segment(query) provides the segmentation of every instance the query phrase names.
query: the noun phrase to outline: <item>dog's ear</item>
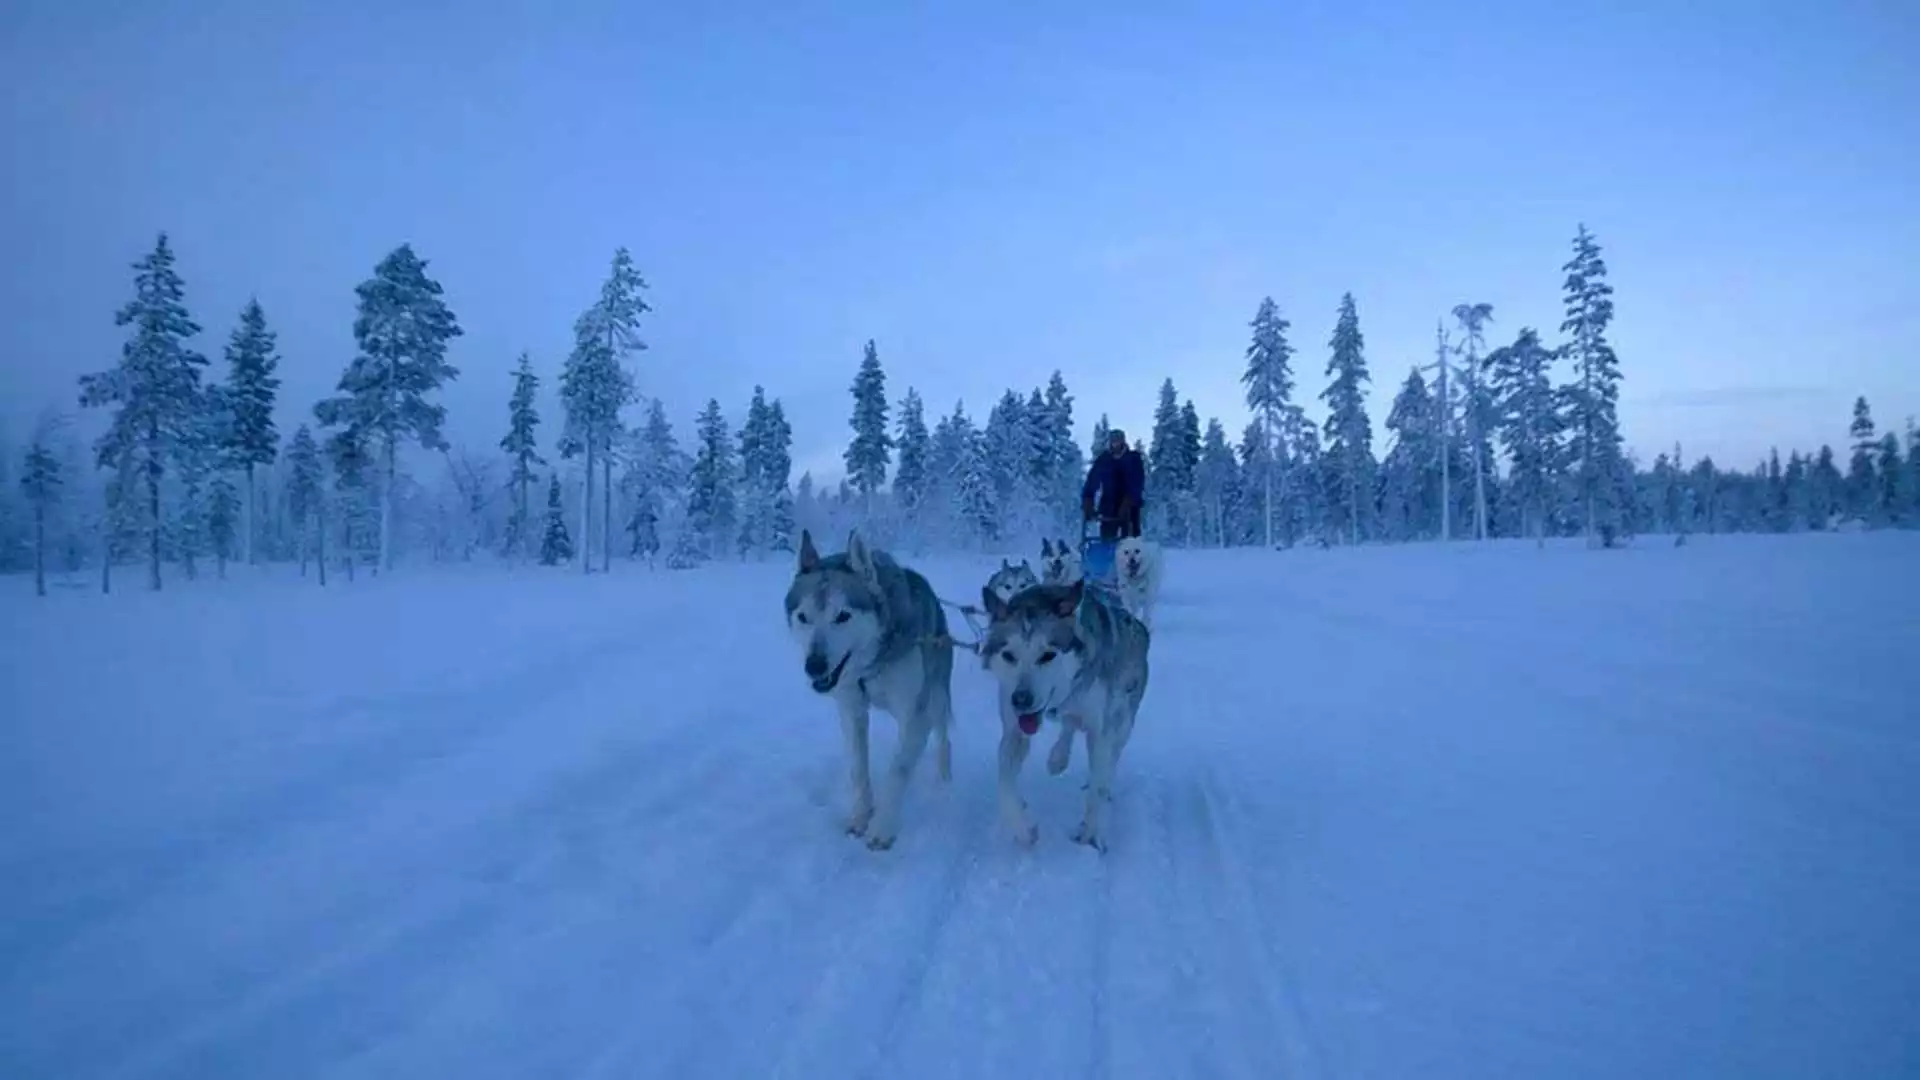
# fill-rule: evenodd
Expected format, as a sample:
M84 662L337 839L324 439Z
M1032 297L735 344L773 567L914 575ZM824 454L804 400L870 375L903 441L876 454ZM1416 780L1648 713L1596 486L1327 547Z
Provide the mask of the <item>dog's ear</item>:
M982 593L983 608L991 620L998 621L1004 617L1008 609L1006 602L989 586L982 586Z
M1004 555L1001 560L1000 567L1001 570L1011 569L1010 564Z
M1053 549L1050 539L1043 538L1042 553L1044 558L1050 558L1053 554Z
M820 562L820 557L813 541L809 530L803 529L798 556L798 568L800 572L804 573L816 570Z
M878 577L868 545L855 529L849 533L847 550L849 562L855 571L871 583Z
M1062 618L1069 618L1074 616L1081 602L1084 589L1084 579L1076 579L1057 600L1055 606L1055 615Z

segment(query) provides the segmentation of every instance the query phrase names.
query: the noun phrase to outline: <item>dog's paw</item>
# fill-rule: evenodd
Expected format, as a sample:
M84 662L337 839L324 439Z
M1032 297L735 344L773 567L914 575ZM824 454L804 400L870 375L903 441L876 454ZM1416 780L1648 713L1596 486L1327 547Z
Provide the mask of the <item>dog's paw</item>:
M1103 837L1098 829L1083 821L1072 836L1073 842L1090 847L1102 854L1106 854L1107 846Z
M884 834L877 830L873 830L866 838L866 845L869 850L876 852L888 851L893 847L896 837L892 834Z
M1046 769L1050 775L1058 776L1064 773L1070 765L1072 749L1072 740L1068 738L1062 738L1053 745L1049 752L1046 762Z
M867 834L868 828L873 816L872 806L858 805L850 812L845 822L845 832L851 836L863 836Z

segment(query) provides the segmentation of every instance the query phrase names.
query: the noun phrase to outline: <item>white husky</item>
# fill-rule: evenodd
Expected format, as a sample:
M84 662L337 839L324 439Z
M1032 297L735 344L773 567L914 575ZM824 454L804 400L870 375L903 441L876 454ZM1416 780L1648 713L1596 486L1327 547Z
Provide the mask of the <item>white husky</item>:
M839 708L853 798L846 826L849 834L865 836L869 847L881 851L892 846L898 831L900 807L918 760L933 735L939 780L951 780L950 724L953 647L941 606L925 578L850 534L846 553L820 557L809 532L802 533L797 570L784 600L789 630L804 655L804 672L814 692L830 697ZM869 769L869 716L874 705L893 715L900 726L899 741L886 775L887 784L876 811Z
M1163 552L1158 544L1139 537L1126 537L1119 542L1115 556L1115 575L1117 591L1127 610L1144 624L1151 625L1163 575Z

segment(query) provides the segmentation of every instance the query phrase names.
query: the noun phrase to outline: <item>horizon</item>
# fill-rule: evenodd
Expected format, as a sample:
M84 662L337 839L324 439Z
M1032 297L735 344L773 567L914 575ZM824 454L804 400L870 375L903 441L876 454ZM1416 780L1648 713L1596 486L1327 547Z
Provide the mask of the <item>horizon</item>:
M1162 379L1236 440L1248 417L1239 382L1254 309L1270 294L1291 324L1297 401L1319 422L1328 339L1341 293L1355 294L1372 378L1366 401L1379 449L1391 400L1410 366L1431 362L1434 326L1457 302L1491 302L1490 349L1529 325L1558 344L1562 267L1580 223L1597 237L1615 293L1624 441L1644 466L1671 447L1743 471L1769 454L1844 445L1852 401L1866 396L1883 431L1920 412L1913 250L1920 228L1903 194L1920 186L1920 76L1899 59L1920 50L1920 23L1887 5L1758 14L1726 5L1648 16L1508 10L1467 27L1418 5L1250 13L1210 4L1196 20L1118 10L1031 25L1007 15L796 15L760 5L696 14L583 9L564 24L534 9L498 8L446 28L417 12L234 9L211 21L154 10L111 14L30 2L0 15L14 187L0 219L30 255L0 276L8 333L4 421L13 441L47 408L96 424L77 404L77 376L112 366L123 336L111 315L131 293L131 263L169 233L212 376L242 304L257 295L280 339L282 438L329 392L352 351L353 289L394 246L414 244L466 331L448 354L461 376L442 391L449 443L489 452L504 431L512 365L523 350L534 356L549 446L561 414L554 386L574 318L593 298L615 247L627 246L651 288L633 369L641 396L663 398L683 446L709 397L735 427L756 382L787 405L795 473L837 482L861 346L876 340L892 409L913 385L935 419L961 400L978 423L1006 387L1026 392L1059 368L1072 391L1080 446L1102 413L1144 444ZM444 80L402 61L435 45L470 62Z

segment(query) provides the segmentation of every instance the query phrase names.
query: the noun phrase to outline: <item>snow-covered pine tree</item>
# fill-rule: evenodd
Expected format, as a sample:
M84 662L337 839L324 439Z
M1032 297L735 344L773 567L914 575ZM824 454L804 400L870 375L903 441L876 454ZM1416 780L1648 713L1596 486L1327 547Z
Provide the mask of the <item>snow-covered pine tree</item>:
M1090 449L1091 456L1096 458L1107 451L1107 445L1111 435L1111 425L1107 413L1102 413L1094 425Z
M1438 536L1440 500L1438 467L1441 450L1436 412L1439 404L1417 367L1412 369L1393 402L1385 426L1392 441L1382 465L1382 533L1385 538L1403 541Z
M1181 457L1174 447L1182 435L1179 401L1173 381L1168 376L1160 386L1151 434L1150 455L1145 502L1151 509L1150 531L1164 538L1171 538L1179 532L1176 497L1182 485L1179 475Z
M1562 268L1567 275L1563 289L1566 314L1560 330L1570 336L1561 349L1573 364L1573 384L1567 388L1570 410L1566 425L1572 434L1570 472L1588 543L1610 546L1625 523L1620 487L1623 454L1617 416L1620 376L1617 358L1605 335L1614 313L1613 290L1606 280L1607 272L1598 243L1582 223L1573 242L1574 256Z
M116 313L116 326L133 326L116 369L80 377L80 404L84 407L119 406L95 447L97 466L137 476L145 499L139 516L129 515L145 532L148 543L150 589L162 589L162 481L170 465L176 465L183 440L192 438L199 418L202 369L207 359L186 344L201 328L190 318L184 303L184 289L166 233L160 233L154 250L135 264L135 298ZM131 509L123 502L117 511Z
M1086 462L1073 434L1073 398L1060 371L1056 369L1051 375L1046 391L1046 410L1052 448L1053 485L1048 499L1054 518L1072 532L1078 525L1079 494L1086 472Z
M540 420L536 403L539 379L532 368L529 354L523 351L519 357L513 375L513 389L509 403L509 428L499 445L511 462L509 480L514 492L513 508L508 522L506 546L509 555L518 558L529 554L532 534L530 498L530 486L536 480L534 466L548 464L538 451L537 432Z
M640 294L647 286L633 265L626 247L615 252L609 275L597 299L575 322L575 342L560 377L560 393L567 416L559 446L563 460L585 454L585 485L582 504L582 536L578 546L582 572L591 572L592 520L596 471L602 473L603 570L610 568L611 526L611 473L613 448L621 433L621 410L636 397L633 379L623 364L627 353L646 348L638 336L639 315L651 310Z
M1253 478L1261 490L1264 544L1271 549L1276 545L1277 488L1284 486L1286 478L1277 474L1286 457L1276 450L1284 416L1292 401L1294 382L1291 366L1292 348L1286 337L1291 323L1282 317L1276 304L1270 296L1262 300L1250 325L1253 338L1245 354L1246 364L1241 380L1245 388L1245 403L1253 413L1265 446L1254 459L1265 472ZM1248 449L1243 438L1243 453Z
M885 377L877 352L876 343L870 338L865 345L862 363L850 389L854 400L854 407L849 422L854 436L843 455L851 486L861 494L866 504L865 511L871 515L874 495L885 485L892 458L893 439L889 432Z
M1029 442L1025 399L1011 389L1005 391L990 413L981 435L986 471L998 520L996 532L989 539L1013 538L1031 535L1035 530L1032 493L1026 480Z
M60 465L50 446L47 432L44 428L36 434L25 455L20 483L32 520L32 545L36 595L46 596L47 523L59 505L63 483Z
M203 387L196 396L197 410L177 441L177 472L181 487L172 529L175 552L189 581L197 577L196 558L207 550L211 539L212 487L225 470L227 449L231 444L232 404L222 385Z
M964 546L965 541L959 511L958 485L961 460L965 451L959 420L964 417L964 404L956 402L954 413L941 418L935 425L929 444L927 467L927 490L922 517L926 522L927 536L933 543L955 547Z
M233 558L243 509L239 495L227 471L223 470L214 474L209 486L207 525L208 537L216 562L217 576L224 581L228 562Z
M1022 418L1024 422L1025 466L1023 484L1031 499L1033 527L1043 535L1055 534L1065 519L1054 498L1058 488L1056 457L1051 412L1042 391L1036 388L1029 393L1022 407Z
M244 471L246 493L240 527L241 557L249 566L257 562L255 554L258 496L256 468L274 464L279 439L272 416L280 383L277 374L276 334L268 329L263 310L256 298L249 298L224 354L229 366L225 395L230 414L225 458L229 465Z
M739 525L736 545L742 557L765 551L771 525L773 494L766 478L766 445L770 437L770 412L763 387L757 384L738 436L738 459Z
M1542 540L1560 480L1559 461L1560 414L1550 373L1555 354L1543 346L1534 327L1523 327L1512 344L1495 349L1485 360L1494 406L1495 426L1509 462L1507 487L1517 508L1521 534Z
M1330 383L1320 396L1330 408L1325 430L1327 438L1326 453L1341 493L1339 512L1352 543L1358 544L1368 528L1376 468L1371 448L1371 429L1365 406L1365 386L1370 380L1364 356L1364 342L1352 293L1346 293L1340 302L1338 319L1330 341L1331 355L1326 371Z
M1876 429L1867 400L1862 396L1856 398L1849 434L1853 444L1847 481L1848 493L1848 506L1850 513L1869 523L1875 520L1875 507L1879 486L1875 473L1875 461L1878 449Z
M1228 525L1233 515L1238 477L1238 469L1233 450L1227 442L1223 426L1217 418L1210 418L1207 423L1196 473L1196 490L1203 521L1201 541L1223 547L1233 543Z
M1877 508L1878 520L1887 525L1904 524L1907 514L1907 495L1906 472L1902 458L1899 437L1890 429L1881 438L1877 462L1878 490Z
M1468 460L1473 476L1475 539L1486 540L1489 534L1488 486L1492 481L1493 458L1491 444L1493 405L1482 375L1482 357L1485 351L1485 326L1492 322L1493 305L1483 302L1457 304L1451 311L1462 332L1455 351L1465 360L1461 370L1463 384L1459 388Z
M735 525L737 501L734 483L736 475L731 438L717 399L711 399L697 420L699 447L691 473L687 507L687 528L694 532L704 552L710 555L722 551Z
M916 389L909 387L899 407L897 437L898 465L894 478L893 489L897 505L908 533L920 543L925 543L927 523L925 517L929 485L928 459L931 452L931 436L925 420L924 404Z
M309 538L318 535L323 541L325 532L324 493L324 474L318 447L307 424L300 424L292 437L286 452L289 469L287 489L288 511L296 530L297 553L301 576L305 576L309 551ZM324 548L320 553L320 571L324 585Z
M350 582L354 579L367 547L365 536L370 502L370 475L375 464L372 447L373 435L349 423L328 436L326 448L332 467L341 543L341 558Z
M793 495L790 488L792 429L786 418L782 401L776 398L768 406L765 451L766 481L773 493L772 514L768 542L771 550L778 552L792 552L796 550L797 530Z
M658 524L666 519L670 501L685 479L681 453L661 399L653 398L649 403L646 420L635 437L623 483L629 506L626 529L631 539L630 554L635 557L645 555L650 559L659 549ZM648 528L654 529L651 544L648 540Z
M540 550L540 564L549 566L560 565L571 561L574 549L566 524L560 485L557 474L551 474L547 502L546 522Z
M954 419L954 436L959 450L954 487L957 528L966 537L977 543L999 541L1003 535L1003 519L998 501L987 437L984 432L978 431L964 412L956 411Z
M1815 456L1809 472L1810 527L1817 531L1832 528L1833 520L1845 506L1844 482L1831 447L1823 444Z
M1810 527L1813 512L1809 479L1811 471L1809 459L1796 449L1791 453L1784 472L1783 481L1785 488L1785 519L1788 529L1795 531L1804 531Z
M316 419L325 427L353 432L348 441L367 440L367 452L379 455L379 567L390 570L393 564L394 511L400 443L411 438L429 451L448 448L441 434L446 409L427 398L459 373L446 359L448 342L464 333L444 299L442 285L427 274L428 262L419 258L409 244L403 244L379 261L373 276L356 287L357 311L353 329L359 350L338 382L339 396L321 401L315 408Z
M1906 488L1910 523L1920 528L1920 428L1916 428L1915 418L1909 417L1906 423Z

